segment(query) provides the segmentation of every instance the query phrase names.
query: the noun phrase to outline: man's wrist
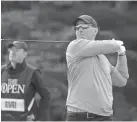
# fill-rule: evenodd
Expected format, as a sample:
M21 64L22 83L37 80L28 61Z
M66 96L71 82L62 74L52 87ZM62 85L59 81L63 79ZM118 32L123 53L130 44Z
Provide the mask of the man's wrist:
M125 51L119 54L118 55L118 56L122 56L126 55L126 52Z

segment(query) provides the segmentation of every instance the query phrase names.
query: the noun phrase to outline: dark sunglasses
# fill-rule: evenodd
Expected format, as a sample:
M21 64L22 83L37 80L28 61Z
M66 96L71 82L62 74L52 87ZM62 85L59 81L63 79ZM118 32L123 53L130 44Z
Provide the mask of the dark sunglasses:
M84 29L84 30L89 28L93 26L90 24L80 24L74 27L74 28L77 32L80 28Z

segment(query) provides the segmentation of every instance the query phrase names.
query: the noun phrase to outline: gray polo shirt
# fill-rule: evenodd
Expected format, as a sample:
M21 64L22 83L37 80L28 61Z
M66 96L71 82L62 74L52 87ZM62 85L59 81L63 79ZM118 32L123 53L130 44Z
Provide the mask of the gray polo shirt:
M122 56L118 57L117 66L113 67L108 60L103 54L113 53L119 50L120 46L114 41L91 41L84 39L78 39L80 40L75 40L71 42L68 46L66 53L66 57L68 69L68 94L66 103L68 111L73 111L77 110L82 111L94 113L99 115L108 116L112 114L113 114L113 112L112 108L113 102L112 85L118 86L120 87L126 85L127 80L129 76L128 77L128 72L126 56Z

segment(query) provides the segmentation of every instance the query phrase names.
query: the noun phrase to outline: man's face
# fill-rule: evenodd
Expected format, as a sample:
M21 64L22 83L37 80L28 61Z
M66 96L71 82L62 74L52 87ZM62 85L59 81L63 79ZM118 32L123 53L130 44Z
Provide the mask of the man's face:
M27 54L28 53L23 50L25 49L22 49L18 48L14 46L8 49L9 53L9 60L16 63L21 63L23 61Z
M86 24L83 20L79 20L76 25L75 28L77 38L80 39L81 38L91 40L95 39L97 28L94 27L90 24Z

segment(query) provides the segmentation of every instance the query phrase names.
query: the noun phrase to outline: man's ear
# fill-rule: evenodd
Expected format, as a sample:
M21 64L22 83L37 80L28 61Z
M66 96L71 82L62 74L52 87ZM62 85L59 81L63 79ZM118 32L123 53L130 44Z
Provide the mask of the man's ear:
M96 36L98 32L98 28L94 28L95 34Z

